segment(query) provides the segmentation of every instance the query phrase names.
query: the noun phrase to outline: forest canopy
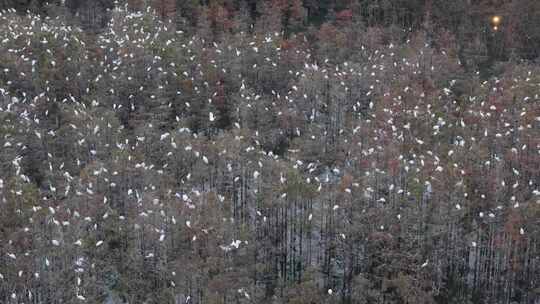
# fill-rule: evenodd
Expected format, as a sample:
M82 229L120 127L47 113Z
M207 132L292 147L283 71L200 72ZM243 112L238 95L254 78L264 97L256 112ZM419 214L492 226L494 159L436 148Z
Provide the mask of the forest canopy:
M537 61L540 7L535 0L495 1L357 1L241 0L125 1L10 1L3 1L0 22L0 303L273 303L320 304L493 303L536 304L540 298L540 67Z

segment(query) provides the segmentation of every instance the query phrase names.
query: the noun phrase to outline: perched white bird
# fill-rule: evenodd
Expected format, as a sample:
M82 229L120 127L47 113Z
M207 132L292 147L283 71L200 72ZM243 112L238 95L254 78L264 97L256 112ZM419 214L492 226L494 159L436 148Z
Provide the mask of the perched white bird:
M168 137L170 136L170 132L169 134L168 132L163 134L160 136L160 141L162 141Z

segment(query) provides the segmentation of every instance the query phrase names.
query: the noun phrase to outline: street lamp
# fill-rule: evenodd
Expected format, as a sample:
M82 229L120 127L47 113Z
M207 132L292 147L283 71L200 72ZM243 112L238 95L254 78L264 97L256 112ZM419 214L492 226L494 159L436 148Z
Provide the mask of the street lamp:
M502 21L502 17L498 15L495 15L491 17L491 24L494 31L496 31L498 30L500 25Z

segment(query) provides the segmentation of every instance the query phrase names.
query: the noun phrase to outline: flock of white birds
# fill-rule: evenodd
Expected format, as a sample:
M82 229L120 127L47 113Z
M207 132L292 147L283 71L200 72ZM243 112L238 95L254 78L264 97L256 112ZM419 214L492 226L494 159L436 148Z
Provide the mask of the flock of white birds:
M0 144L3 163L0 174L0 204L14 204L20 220L21 234L34 240L30 246L16 245L17 239L0 240L0 287L10 291L12 303L32 301L40 284L20 285L40 281L43 273L58 270L65 262L55 258L67 249L72 250L75 296L85 302L85 273L95 266L87 253L107 250L105 235L99 231L109 221L153 235L153 246L144 246L144 259L158 258L159 243L167 242L173 228L189 233L192 243L214 231L200 215L211 201L227 211L241 199L231 194L241 187L254 219L266 222L270 214L253 203L260 193L279 203L290 200L287 185L295 173L316 198L333 198L331 204L303 215L311 222L330 211L343 217L350 203L368 202L377 208L417 201L452 204L454 213L466 212L473 202L485 200L484 208L474 215L477 221L494 221L508 209L517 209L540 203L539 179L540 153L540 76L538 67L517 68L500 79L481 80L478 75L472 91L457 99L459 80L445 80L448 74L460 69L457 60L443 50L438 51L416 41L377 49L361 47L356 61L337 63L331 58L318 61L309 49L283 49L281 34L273 33L260 37L239 32L232 41L209 43L196 36L190 36L148 13L131 13L117 8L108 27L94 39L95 48L90 48L85 32L60 20L42 19L36 16L16 16L13 11L0 14ZM250 244L236 233L224 233L220 249L228 253ZM43 172L41 188L32 188L33 178L25 165L30 152L44 156L31 164ZM290 140L285 153L266 150L264 143L272 136L287 136ZM373 223L382 232L395 222L407 220L407 211L392 214L392 220ZM161 112L173 117L168 129L152 116ZM219 103L223 83L230 86L225 98L226 110ZM227 114L231 125L224 131L217 127ZM136 120L138 125L129 130L120 118ZM198 131L191 130L188 122L197 114ZM286 87L266 88L287 78ZM525 226L517 227L523 237L533 228ZM344 228L335 235L346 241L348 234ZM119 200L130 212L118 214ZM223 218L224 225L234 226L234 219ZM322 155L336 158L330 163L319 159ZM482 240L469 240L471 247L480 246ZM237 290L249 299L248 287ZM476 179L477 188L471 188L470 179ZM328 289L329 296L337 291Z

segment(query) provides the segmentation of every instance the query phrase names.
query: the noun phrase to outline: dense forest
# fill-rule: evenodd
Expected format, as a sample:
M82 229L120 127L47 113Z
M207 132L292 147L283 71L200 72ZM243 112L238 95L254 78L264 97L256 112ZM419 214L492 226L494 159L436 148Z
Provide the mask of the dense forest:
M82 0L0 0L0 304L123 303L226 304L230 303L353 304L540 304L540 1L534 0L176 0L130 1Z

